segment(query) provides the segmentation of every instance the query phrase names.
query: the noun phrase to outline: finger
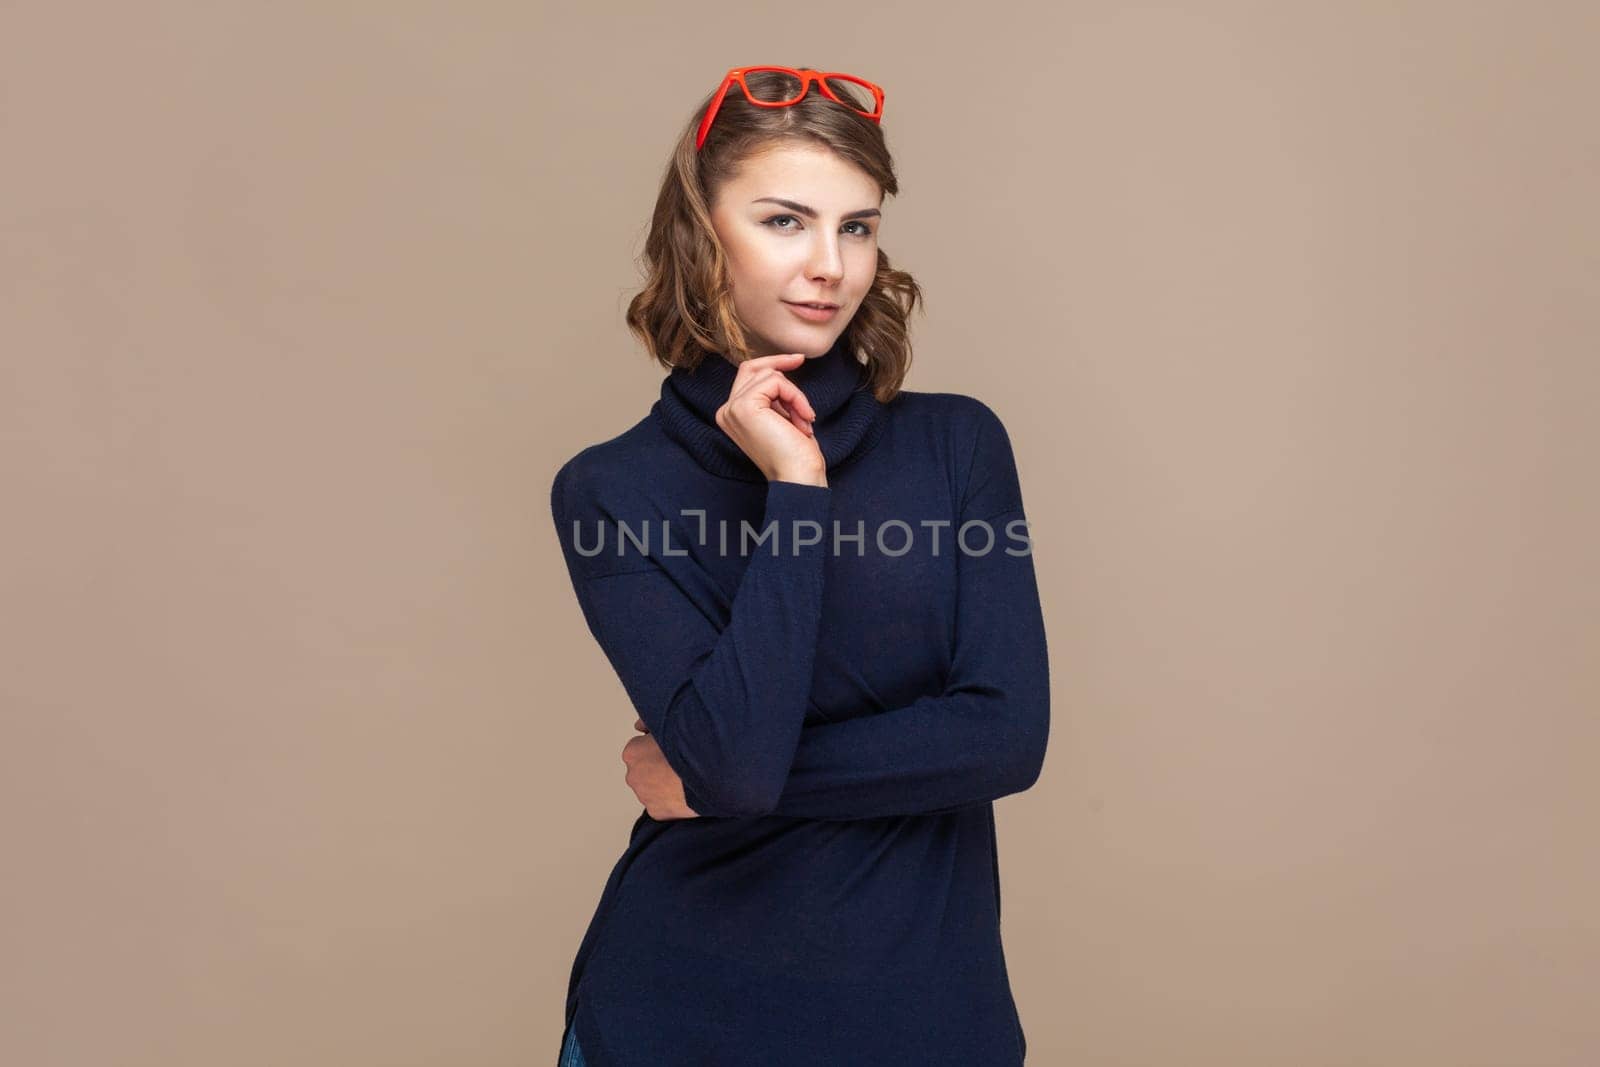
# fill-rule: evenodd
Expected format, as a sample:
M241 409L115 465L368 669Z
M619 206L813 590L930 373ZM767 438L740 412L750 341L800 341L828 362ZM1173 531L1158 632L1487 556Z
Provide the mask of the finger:
M648 728L642 720L643 719L636 718L634 725L635 729L645 733L649 732Z
M803 353L785 353L759 357L753 357L744 360L737 365L737 373L745 374L773 367L791 369L806 358Z
M796 427L809 436L814 436L812 422L796 412L791 411L786 405L783 409L786 415L789 417Z
M730 389L729 403L738 401L765 380L774 376L783 378L783 371L775 368L766 368L751 372L740 379L736 379Z
M746 359L737 365L736 377L730 392L730 399L745 389L752 380L760 378L772 373L779 373L795 369L805 362L807 357L802 353L786 353L776 355Z
M729 404L753 403L762 406L771 406L774 400L782 400L790 411L797 413L806 421L815 421L816 414L805 394L780 370L771 369L754 373L743 386L736 385L730 393Z
M785 377L781 371L769 370L755 373L742 387L736 386L725 407L746 412L746 417L764 408L769 409L788 420L801 432L814 437L813 426L815 412L802 391Z
M799 415L792 412L780 400L774 399L771 407L790 421L800 431L809 435L813 433L810 423Z
M771 384L773 399L780 400L809 423L815 421L816 413L803 391L791 381L780 375L776 375L776 380ZM769 388L765 384L761 388Z

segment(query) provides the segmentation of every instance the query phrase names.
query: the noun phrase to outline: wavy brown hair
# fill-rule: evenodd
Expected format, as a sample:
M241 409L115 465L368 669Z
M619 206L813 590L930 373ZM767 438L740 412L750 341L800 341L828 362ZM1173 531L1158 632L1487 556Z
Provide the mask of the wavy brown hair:
M724 97L704 145L697 152L695 142L699 123L715 92L707 94L690 114L663 176L640 264L647 280L629 303L626 324L663 368L692 368L709 354L727 352L742 361L751 353L733 306L726 255L714 232L709 211L717 191L747 159L783 145L821 145L865 171L888 197L899 193L893 163L880 125L830 100L814 86L797 105L779 108L753 107L736 85ZM919 285L909 273L894 268L880 247L874 283L844 331L848 346L867 362L873 394L885 404L898 393L910 367L909 315L923 301ZM865 90L836 80L829 84L842 98L857 100L864 111L872 108ZM744 76L757 95L787 76L757 70Z

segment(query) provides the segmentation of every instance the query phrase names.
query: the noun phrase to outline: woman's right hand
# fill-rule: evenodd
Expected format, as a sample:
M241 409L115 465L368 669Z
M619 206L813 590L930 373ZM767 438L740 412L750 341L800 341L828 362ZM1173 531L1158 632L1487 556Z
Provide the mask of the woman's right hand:
M789 353L748 359L739 364L728 400L716 411L715 421L770 480L779 480L826 486L826 463L810 426L816 415L804 393L785 377L784 370L793 370L807 358L803 354Z

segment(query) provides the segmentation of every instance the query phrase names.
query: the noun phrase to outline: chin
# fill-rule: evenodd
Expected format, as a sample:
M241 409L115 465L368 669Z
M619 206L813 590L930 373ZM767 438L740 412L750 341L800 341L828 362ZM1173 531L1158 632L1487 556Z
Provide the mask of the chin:
M761 343L765 345L767 351L773 353L800 353L811 359L827 354L843 332L843 328L822 333L804 330L796 331L788 324L784 324L784 329L761 335Z
M805 339L780 339L780 343L768 346L765 350L769 353L800 353L808 359L812 359L824 354L831 348L831 342L827 345L819 345L815 340Z
M796 339L793 347L784 350L803 353L809 358L816 358L827 354L836 342L840 332L830 333L819 339L816 335Z

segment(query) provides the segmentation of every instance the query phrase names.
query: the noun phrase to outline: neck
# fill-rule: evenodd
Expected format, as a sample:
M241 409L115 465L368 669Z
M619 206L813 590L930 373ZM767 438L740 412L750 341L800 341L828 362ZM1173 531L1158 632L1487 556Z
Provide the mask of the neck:
M676 367L663 381L660 399L653 410L666 433L712 473L747 481L763 481L766 477L715 421L715 413L727 400L739 366L724 354L708 352L692 371ZM883 409L867 385L867 369L857 360L846 333L825 353L782 373L805 394L816 414L813 431L830 472L875 443L883 425Z

